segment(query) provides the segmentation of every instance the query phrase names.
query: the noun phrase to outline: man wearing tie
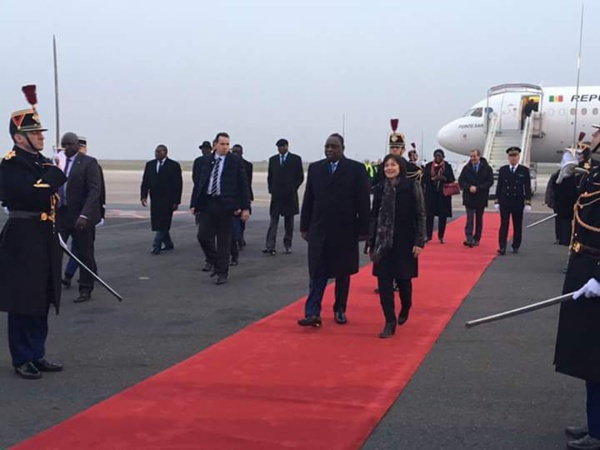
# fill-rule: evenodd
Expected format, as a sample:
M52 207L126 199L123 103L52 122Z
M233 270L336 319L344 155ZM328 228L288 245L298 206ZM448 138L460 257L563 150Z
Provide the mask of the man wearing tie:
M511 147L506 150L509 164L500 167L496 190L497 198L495 205L496 210L500 212L501 216L501 224L499 232L499 245L498 254L503 255L506 253L507 240L509 224L511 217L513 225L513 236L512 245L513 253L518 253L521 244L522 234L523 212L531 212L531 187L530 172L528 168L519 164L521 149L518 147Z
M177 210L181 201L183 180L181 168L178 162L168 158L168 148L164 145L158 145L155 151L155 159L146 163L145 169L141 186L141 204L146 208L148 194L151 198L151 221L152 231L156 232L151 253L158 255L163 251L174 250L174 245L169 232L172 222L173 212Z
M305 317L297 321L300 326L321 327L321 304L328 279L335 278L336 282L335 289L334 318L337 324L347 324L346 310L350 284L350 276L359 270L359 256L358 241L367 239L370 221L370 181L362 163L344 158L344 141L342 135L334 134L327 139L325 146L325 159L311 164L308 171L307 183L302 206L300 227L302 238L308 241L308 260L310 281L308 297L305 306Z
M97 273L97 268L94 254L95 226L100 222L102 213L101 209L102 183L99 166L97 160L80 152L78 136L74 133L66 133L61 140L61 145L64 149L66 159L64 172L67 177L67 183L59 190L60 200L57 218L57 226L60 233L65 242L72 236L74 252L87 267ZM86 271L81 271L79 279L79 297L73 300L77 303L90 300L94 285L94 278Z
M299 203L297 191L304 181L304 172L301 157L288 151L289 144L286 139L279 139L276 144L278 153L269 159L267 180L268 190L271 195L270 212L270 223L266 238L266 247L262 253L273 256L276 254L276 241L280 215L284 217L285 232L283 242L286 254L291 253L294 224L294 216L299 214Z
M214 268L212 275L217 277L216 284L221 285L227 283L233 226L233 216L239 216L242 221L248 220L250 213L250 193L245 166L241 158L229 152L230 146L229 134L221 132L215 138L215 150L210 163L204 164L199 178L197 196L193 201L192 206L198 215L199 230L198 235L207 260ZM214 245L215 235L217 244L215 251Z
M467 220L465 228L465 238L464 245L470 247L478 246L482 235L484 210L487 206L489 194L489 190L494 183L492 168L488 165L486 159L482 158L478 149L474 149L470 151L470 160L468 164L464 166L459 178L459 182L463 195L463 204L466 209Z

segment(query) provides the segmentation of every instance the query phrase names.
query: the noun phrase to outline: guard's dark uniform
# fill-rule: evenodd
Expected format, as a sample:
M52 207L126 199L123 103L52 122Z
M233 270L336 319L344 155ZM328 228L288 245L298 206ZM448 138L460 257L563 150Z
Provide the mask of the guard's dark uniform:
M591 437L600 438L600 298L588 298L582 297L575 301L565 301L561 305L554 362L557 371L586 381L588 394L588 426ZM578 290L592 277L600 282L600 167L596 166L582 184L582 192L575 205L571 253L562 294Z
M0 164L0 199L9 212L9 218L0 234L0 311L8 312L8 336L13 365L19 374L27 378L40 378L39 370L49 369L44 359L46 338L48 333L47 316L50 305L54 305L57 313L60 305L61 251L54 225L54 210L57 199L57 190L67 180L62 171L39 153L30 152L15 146L12 151L8 152ZM43 131L36 112L32 109L17 112L12 115L10 129L12 137L16 133L24 134L31 131ZM53 365L54 370L60 370L57 365Z
M512 249L517 252L522 242L522 233L523 213L525 205L530 205L531 201L531 185L530 172L528 168L519 164L513 168L510 164L500 167L497 185L497 202L500 206L501 222L499 233L499 251L502 252L506 250L508 232L510 220L512 216L513 231ZM520 152L521 150L514 147L507 150L507 155L510 150Z

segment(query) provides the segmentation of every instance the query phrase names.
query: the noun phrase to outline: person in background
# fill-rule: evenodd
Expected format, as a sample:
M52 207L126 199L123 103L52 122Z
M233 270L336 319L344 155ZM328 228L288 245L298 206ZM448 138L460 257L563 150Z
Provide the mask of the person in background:
M434 160L426 165L423 175L423 181L425 192L425 197L427 217L427 241L431 241L433 236L434 218L438 216L438 236L439 242L443 244L447 220L448 217L452 217L452 198L449 196L444 196L443 189L444 184L454 182L455 179L452 167L445 160L445 154L443 150L438 149L433 152Z
M233 216L233 232L231 248L231 260L230 265L235 266L239 264L239 251L245 247L246 243L244 235L246 223L238 216ZM253 164L243 158L243 147L237 143L231 149L232 153L242 159L247 175L248 187L250 194L250 202L254 201L254 197L252 188L253 168ZM251 206L249 210L251 212Z
M386 179L375 188L371 217L372 225L370 238L369 253L373 263L373 274L377 277L380 300L385 318L385 326L379 338L388 338L395 334L396 324L403 325L408 319L412 301L412 278L418 277L418 258L425 245L426 229L425 203L421 185L418 180L407 178L402 158L391 154L385 157L383 161ZM398 288L401 302L401 309L398 319L395 314L394 285Z

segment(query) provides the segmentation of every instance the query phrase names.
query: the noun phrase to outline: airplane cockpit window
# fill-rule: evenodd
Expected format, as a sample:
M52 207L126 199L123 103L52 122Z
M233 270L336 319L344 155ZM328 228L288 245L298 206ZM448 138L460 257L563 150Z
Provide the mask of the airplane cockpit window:
M471 116L471 115L474 110L475 109L469 109L467 112L466 111L462 117L467 117Z
M472 117L482 117L483 113L483 108L481 107L474 109L471 114Z

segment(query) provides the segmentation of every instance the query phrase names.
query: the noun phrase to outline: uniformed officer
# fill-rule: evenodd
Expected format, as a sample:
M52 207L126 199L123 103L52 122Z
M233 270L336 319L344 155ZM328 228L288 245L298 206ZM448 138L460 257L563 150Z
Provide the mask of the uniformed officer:
M600 258L600 167L596 165L585 179L581 187L581 193L575 205L571 253L563 288L563 293L576 291L573 300L561 303L554 363L557 371L586 381L587 392L587 426L579 427L567 427L566 434L574 440L568 443L568 449L600 449L600 345ZM595 125L596 130L591 144L591 152L600 149L600 125Z
M40 379L42 372L56 372L62 370L62 365L48 361L45 357L45 343L48 332L47 314L52 303L58 314L60 299L61 252L54 224L58 188L66 182L66 177L61 170L41 154L44 144L43 128L35 108L36 101L35 86L27 86L22 89L33 108L16 112L11 115L9 130L15 146L4 158L0 164L0 199L9 212L9 217L0 235L0 311L8 312L8 340L15 373L26 379Z
M528 168L519 164L521 149L518 147L511 147L506 150L508 157L508 164L500 167L496 190L497 196L495 207L501 214L501 224L499 232L499 245L498 254L502 255L506 254L507 239L510 220L512 216L513 232L513 236L512 245L513 253L518 253L521 244L522 234L523 212L531 212L531 187L530 172Z

